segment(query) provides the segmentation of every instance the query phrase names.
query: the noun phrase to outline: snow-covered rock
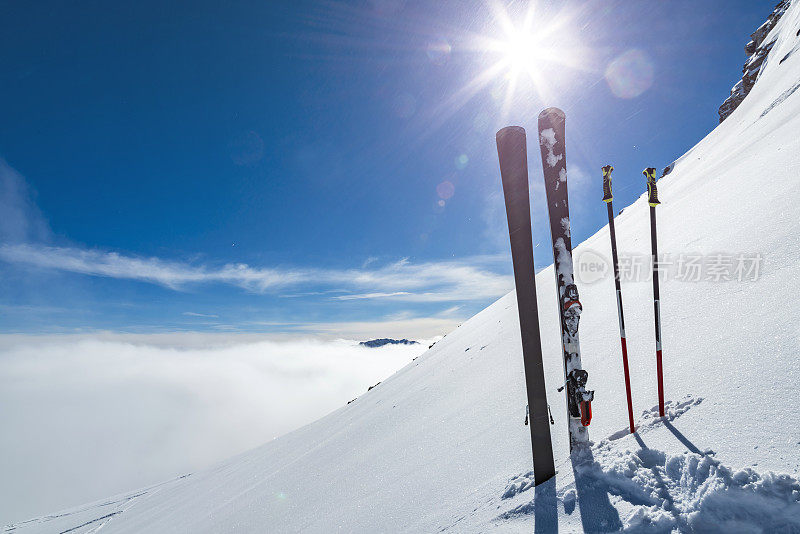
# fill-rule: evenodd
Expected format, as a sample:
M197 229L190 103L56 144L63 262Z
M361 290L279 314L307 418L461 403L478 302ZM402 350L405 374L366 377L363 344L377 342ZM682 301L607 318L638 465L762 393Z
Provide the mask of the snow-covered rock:
M742 78L732 87L730 95L719 108L718 113L720 122L724 121L741 103L755 84L763 64L770 52L775 42L774 38L767 39L767 37L790 5L791 0L782 0L777 5L766 21L751 35L751 40L745 46L745 53L749 56L742 69Z

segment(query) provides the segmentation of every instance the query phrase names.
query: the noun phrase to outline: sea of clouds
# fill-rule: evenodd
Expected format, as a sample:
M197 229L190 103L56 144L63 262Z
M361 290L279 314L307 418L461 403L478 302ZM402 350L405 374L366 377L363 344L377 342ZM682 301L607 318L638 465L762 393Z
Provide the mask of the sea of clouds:
M303 339L276 340L257 335L188 333L143 335L100 333L92 334L40 336L0 335L0 472L0 525L17 521L161 481L202 468L273 439L329 413L366 391L367 387L391 375L426 349L427 344L388 346L376 349L361 348L355 341Z

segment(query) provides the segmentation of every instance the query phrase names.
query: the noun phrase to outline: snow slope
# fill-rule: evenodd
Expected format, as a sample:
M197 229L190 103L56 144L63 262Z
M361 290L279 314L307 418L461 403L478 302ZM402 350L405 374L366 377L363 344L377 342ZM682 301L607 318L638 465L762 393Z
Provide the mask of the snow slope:
M800 279L798 202L800 187L800 5L796 0L766 39L778 39L753 90L730 117L675 163L674 171L660 181L659 248L676 260L681 253L763 255L762 273L757 281L683 282L671 278L661 283L666 397L670 400L668 418L657 419L651 282L623 282L632 381L639 433L628 436L613 280L579 285L584 309L581 325L582 359L596 393L590 436L596 444L584 455L569 457L563 395L555 391L563 379L552 266L537 276L549 397L555 422L553 437L558 474L554 481L532 489L529 433L524 425L525 395L515 296L510 293L460 327L404 369L352 403L314 423L210 469L126 495L4 528L4 532L193 532L512 532L591 531L800 532L800 431L797 426L800 335L794 323L800 312L794 281ZM616 219L620 252L650 254L648 206L642 197ZM589 251L610 255L606 227L576 248L576 256Z

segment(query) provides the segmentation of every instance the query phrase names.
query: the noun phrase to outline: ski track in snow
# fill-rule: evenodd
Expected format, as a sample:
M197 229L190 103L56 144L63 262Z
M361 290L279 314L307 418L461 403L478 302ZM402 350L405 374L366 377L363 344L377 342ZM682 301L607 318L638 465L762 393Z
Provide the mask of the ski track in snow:
M161 490L163 485L186 478L191 474L187 474L167 482L156 485L146 489L97 502L61 513L48 515L8 525L3 528L2 533L12 533L21 527L31 527L40 526L46 530L50 522L57 521L58 527L49 531L60 534L93 534L99 531L116 517L127 511L138 502L139 498L157 493ZM71 519L75 524L71 526L64 526L70 523Z
M800 88L800 81L785 91L780 95L766 108L764 110L760 116L762 118L765 116L776 107L781 104L786 100Z

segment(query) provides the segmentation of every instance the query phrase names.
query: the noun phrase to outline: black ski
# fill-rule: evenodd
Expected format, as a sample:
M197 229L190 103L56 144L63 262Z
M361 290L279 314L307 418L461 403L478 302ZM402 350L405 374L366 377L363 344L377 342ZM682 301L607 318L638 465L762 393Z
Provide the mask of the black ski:
M548 108L540 113L538 121L539 139L553 248L554 264L560 321L567 403L568 425L571 450L589 443L588 429L591 419L591 404L594 392L585 389L588 374L582 367L578 330L582 306L579 301L578 289L574 282L568 199L565 142L565 115L559 108Z
M510 126L497 131L496 139L508 222L520 326L527 393L530 415L530 426L535 484L540 484L555 475L555 471L550 432L542 356L535 283L527 163L526 135L522 127Z

